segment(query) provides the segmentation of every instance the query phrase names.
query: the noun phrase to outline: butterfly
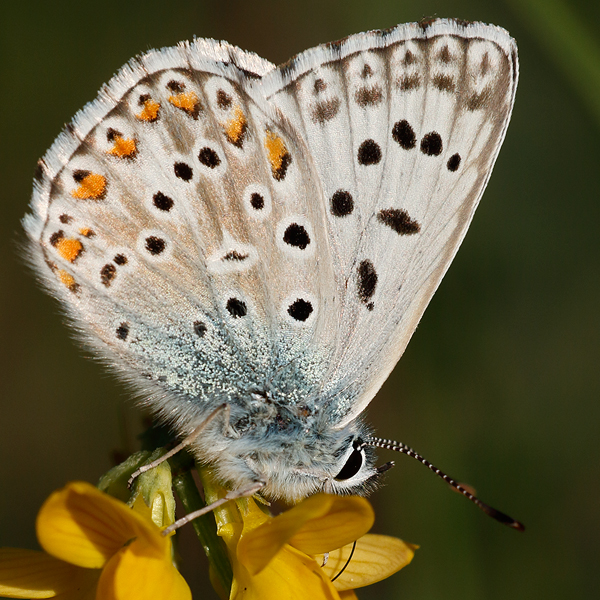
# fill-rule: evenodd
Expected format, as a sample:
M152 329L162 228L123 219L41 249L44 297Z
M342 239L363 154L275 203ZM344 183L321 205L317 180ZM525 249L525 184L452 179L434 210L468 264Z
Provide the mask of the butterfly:
M386 468L375 466L375 447L403 446L374 436L361 415L399 359L463 239L488 180L510 121L518 77L516 42L500 27L454 20L431 20L356 35L302 52L281 67L223 42L201 39L150 52L130 61L69 124L37 166L30 214L23 219L35 265L48 289L60 300L80 337L144 397L143 403L183 438L201 425L202 431L191 444L198 460L214 467L217 478L234 490L260 490L267 497L294 501L316 492L367 493Z

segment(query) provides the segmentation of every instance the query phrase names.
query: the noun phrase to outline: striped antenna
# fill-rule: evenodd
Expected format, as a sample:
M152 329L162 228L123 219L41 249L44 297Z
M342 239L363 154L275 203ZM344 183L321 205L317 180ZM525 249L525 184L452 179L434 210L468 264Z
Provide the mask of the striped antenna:
M456 490L475 504L488 515L500 522L510 527L520 531L525 531L525 526L518 521L484 503L473 494L463 487L405 444L390 440L374 437L370 437L363 442L369 446L391 450L405 454L416 459L440 477Z

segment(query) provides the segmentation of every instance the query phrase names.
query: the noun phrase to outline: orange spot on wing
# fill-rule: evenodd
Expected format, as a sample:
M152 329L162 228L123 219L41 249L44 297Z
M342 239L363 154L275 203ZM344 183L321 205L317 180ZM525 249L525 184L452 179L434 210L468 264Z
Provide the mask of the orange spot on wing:
M79 181L79 186L70 193L74 198L81 199L100 199L104 196L106 189L106 178L100 174L94 173L90 173Z
M135 139L126 139L120 136L115 136L113 140L113 146L107 153L113 156L120 158L134 158L137 153L137 147Z
M197 118L200 108L200 103L197 94L192 91L189 92L176 94L169 97L169 102L174 106L184 111L193 118Z
M81 253L83 249L83 245L79 240L71 238L63 238L65 237L59 239L56 243L56 248L61 257L66 260L70 262L74 262Z
M234 116L231 120L224 124L225 134L229 142L241 148L244 137L247 130L248 124L246 117L242 110L239 106L236 106L234 110Z
M76 282L73 276L67 272L63 270L59 270L58 275L60 280L70 291L75 292L78 290L79 286Z
M273 177L278 181L283 179L287 170L288 165L290 164L291 158L284 141L281 137L267 129L264 144L268 154L268 159L271 165Z
M93 230L88 227L84 227L79 230L80 235L81 235L85 237L93 237L95 234Z
M268 153L268 158L273 169L276 170L280 168L283 160L283 156L288 153L283 139L270 131L267 131L264 145Z
M155 121L158 117L159 110L161 105L150 98L149 98L144 101L142 111L138 114L135 115L137 119L147 122L151 122Z

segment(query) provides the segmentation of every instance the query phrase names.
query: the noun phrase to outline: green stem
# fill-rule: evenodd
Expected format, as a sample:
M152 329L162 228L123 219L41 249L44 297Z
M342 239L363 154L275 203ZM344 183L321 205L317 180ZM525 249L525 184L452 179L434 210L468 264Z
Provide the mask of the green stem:
M227 548L224 542L217 534L214 514L211 512L194 519L191 523L204 550L215 575L223 589L229 591L231 587L233 576ZM206 506L199 492L191 472L176 456L170 460L173 470L173 486L187 514Z

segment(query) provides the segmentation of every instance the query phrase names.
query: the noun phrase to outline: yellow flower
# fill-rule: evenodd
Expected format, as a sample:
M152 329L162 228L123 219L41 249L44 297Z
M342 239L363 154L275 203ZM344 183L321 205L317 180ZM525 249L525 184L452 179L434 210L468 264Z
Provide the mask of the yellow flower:
M62 600L129 600L155 598L167 598L174 600L191 600L191 593L184 579L173 565L170 539L161 535L161 530L149 517L143 516L120 501L83 482L73 482L50 496L39 511L36 525L38 540L45 552L16 549L0 549L0 596L14 598L45 598L58 597Z
M357 497L342 497L320 494L307 499L291 509L273 518L264 513L253 499L236 500L215 510L218 532L227 544L233 568L233 582L229 600L276 600L285 599L336 600L354 598L353 589L374 583L391 575L410 563L416 547L393 537L366 534L374 522L373 510L367 500ZM355 539L356 546L350 563L338 577L353 549Z

